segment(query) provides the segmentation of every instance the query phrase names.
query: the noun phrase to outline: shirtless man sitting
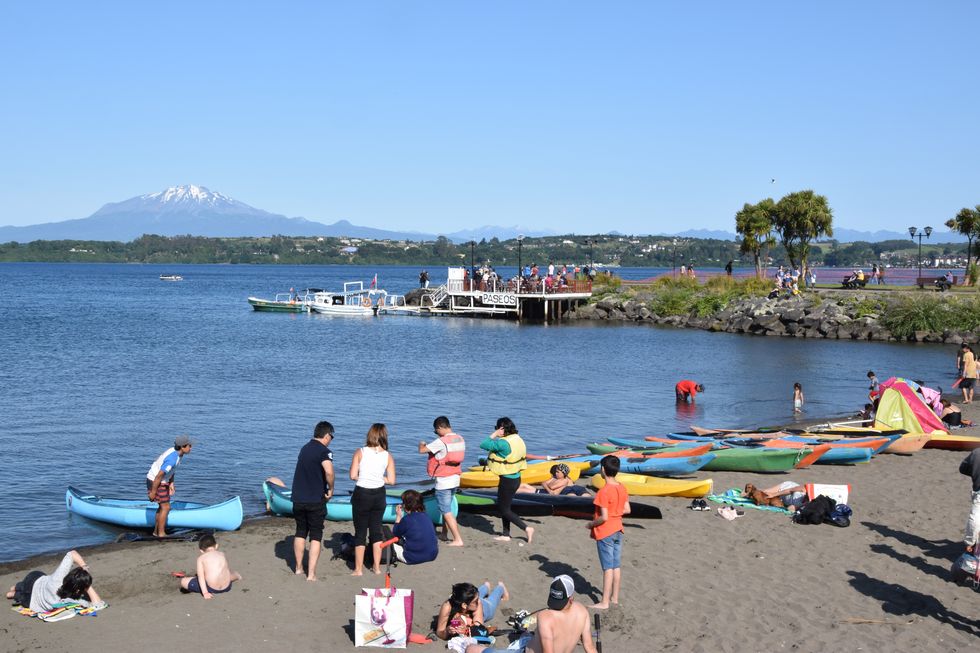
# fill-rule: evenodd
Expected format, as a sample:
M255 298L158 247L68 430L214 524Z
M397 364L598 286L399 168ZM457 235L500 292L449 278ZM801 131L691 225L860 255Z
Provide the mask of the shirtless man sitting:
M225 555L217 550L218 546L215 539L212 535L203 535L199 541L199 548L201 553L198 557L196 567L197 575L180 579L180 584L183 591L190 593L201 593L204 599L212 599L213 595L230 591L233 582L243 579L240 574L230 571Z
M590 626L590 616L586 608L573 600L574 586L572 579L567 574L555 577L551 585L547 604L548 608L538 613L536 631L533 635L527 634L522 637L523 648L515 649L527 653L572 653L580 642L586 653L596 653ZM471 645L466 649L466 653L502 653L508 649L494 649L479 645Z

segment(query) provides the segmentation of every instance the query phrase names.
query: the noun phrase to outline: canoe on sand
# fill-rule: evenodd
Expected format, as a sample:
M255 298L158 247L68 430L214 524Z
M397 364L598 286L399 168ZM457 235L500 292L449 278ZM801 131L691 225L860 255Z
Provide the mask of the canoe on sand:
M944 434L933 434L930 440L924 446L924 448L933 448L960 451L969 451L980 447L980 437L962 435Z
M713 459L701 468L707 471L732 471L765 473L784 472L794 468L801 459L811 452L807 449L781 449L760 447L748 449L729 449L715 450Z
M132 528L154 528L158 504L145 499L116 499L86 494L70 486L66 493L66 506L69 512L91 519ZM243 510L240 497L236 496L231 499L217 504L206 504L172 500L167 522L167 527L224 530L229 531L239 529L243 520Z
M617 480L625 486L630 495L645 496L703 497L711 493L713 486L713 479L693 480L663 478L645 475L621 473L617 475ZM590 484L598 490L605 485L605 481L599 474L591 478Z
M293 516L293 503L291 497L291 489L270 483L267 481L263 483L263 491L271 511L278 516ZM351 504L350 497L340 497L334 496L326 504L326 519L333 521L351 521L353 517L353 510ZM442 524L442 514L439 508L433 492L423 493L423 502L426 514L438 525ZM399 496L387 496L386 501L386 508L383 514L383 523L394 523L396 518L395 507L402 502ZM453 505L453 514L457 513L457 506Z
M461 474L461 488L490 488L497 487L499 480L498 475L488 471L483 471L483 467L475 467ZM530 484L537 484L551 478L550 468L557 463L549 462L530 464L526 469L521 472L521 481ZM592 462L566 462L570 469L569 477L572 481L577 480L582 470L592 466Z

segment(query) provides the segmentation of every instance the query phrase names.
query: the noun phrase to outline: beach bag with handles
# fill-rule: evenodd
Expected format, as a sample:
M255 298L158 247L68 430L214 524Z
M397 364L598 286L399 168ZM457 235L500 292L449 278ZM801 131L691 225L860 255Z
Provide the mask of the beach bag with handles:
M411 590L391 588L370 589L366 588L355 598L355 647L405 648L411 632L414 608L414 594Z
M980 543L973 546L972 554L965 552L958 557L951 567L951 574L954 581L958 583L969 582L973 585L974 589L980 589L980 561L977 556L980 554Z

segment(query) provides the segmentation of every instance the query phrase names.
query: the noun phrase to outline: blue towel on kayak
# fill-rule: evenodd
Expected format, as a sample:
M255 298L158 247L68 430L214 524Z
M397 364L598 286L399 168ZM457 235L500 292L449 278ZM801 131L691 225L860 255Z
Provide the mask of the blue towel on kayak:
M742 507L780 513L788 515L792 514L788 509L771 506L761 506L756 504L750 499L743 496L742 491L736 488L732 488L719 495L713 494L706 497L713 502Z

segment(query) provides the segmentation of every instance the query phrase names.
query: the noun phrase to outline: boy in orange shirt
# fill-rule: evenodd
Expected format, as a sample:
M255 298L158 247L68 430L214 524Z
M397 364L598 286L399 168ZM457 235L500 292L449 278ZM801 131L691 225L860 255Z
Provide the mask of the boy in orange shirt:
M620 460L618 456L607 455L600 462L602 476L605 480L605 485L598 491L593 502L595 509L594 519L588 523L592 538L596 540L599 559L603 572L603 587L602 600L590 607L597 609L607 609L610 604L618 604L619 600L621 557L623 531L622 516L630 513L629 494L625 487L615 480L620 468Z

